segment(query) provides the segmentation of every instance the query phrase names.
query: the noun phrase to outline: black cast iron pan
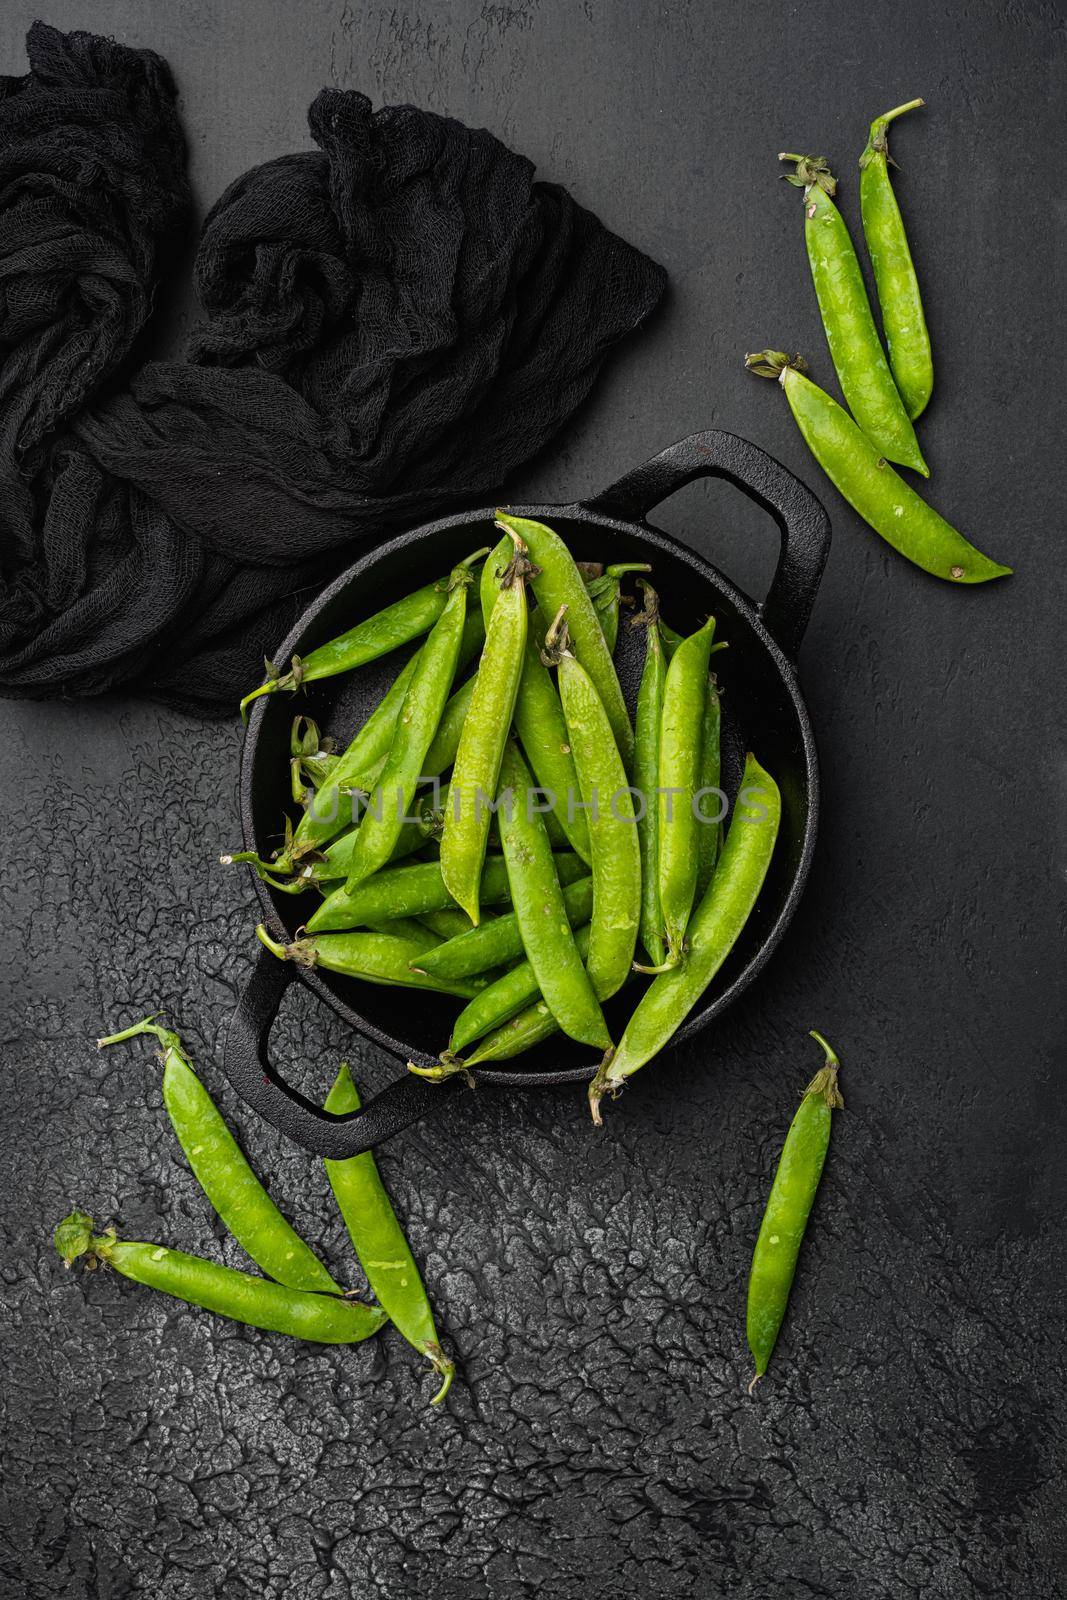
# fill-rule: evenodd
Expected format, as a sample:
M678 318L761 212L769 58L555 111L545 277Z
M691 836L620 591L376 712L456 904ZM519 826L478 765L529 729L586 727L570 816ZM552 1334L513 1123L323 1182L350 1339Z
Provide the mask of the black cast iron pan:
M730 643L714 660L723 693L723 786L732 799L749 748L778 780L783 796L782 828L769 876L744 936L675 1040L690 1039L720 1014L766 964L794 913L809 869L816 834L818 791L815 743L793 666L828 554L830 525L819 501L782 466L749 442L723 432L704 432L675 444L588 502L564 506L512 506L516 514L547 522L563 535L577 560L648 561L665 618L680 632L690 632L714 612L718 638ZM313 1153L342 1159L378 1144L464 1089L461 1077L433 1085L404 1071L353 1117L332 1117L295 1090L269 1061L268 1036L286 986L296 978L307 985L353 1028L401 1061L432 1062L447 1043L456 1003L426 991L379 988L284 961L261 949L227 1035L225 1068L236 1090L267 1120ZM359 672L315 683L296 699L284 694L258 701L249 720L241 767L240 804L245 847L267 855L278 842L281 820L290 803L288 757L293 710L305 710L324 730L346 739L372 709L399 668L397 655ZM313 602L276 653L279 661L302 655L498 538L491 507L447 517L393 538L358 561ZM766 598L758 607L701 557L645 522L647 513L680 487L704 475L725 478L770 512L781 533L781 556ZM597 1065L589 1050L559 1035L526 1056L474 1074L480 1083L532 1088L587 1081ZM279 896L257 881L264 920L275 938L288 942L318 902L314 896ZM622 621L619 632L618 669L632 706L641 667L642 641ZM617 1037L636 997L629 988L605 1009L612 1036Z

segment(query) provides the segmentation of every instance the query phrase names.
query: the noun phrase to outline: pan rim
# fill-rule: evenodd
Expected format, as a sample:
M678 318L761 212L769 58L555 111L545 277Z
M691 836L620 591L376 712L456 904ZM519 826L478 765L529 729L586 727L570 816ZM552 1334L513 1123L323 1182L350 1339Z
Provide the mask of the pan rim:
M555 518L623 532L688 563L702 580L723 595L743 615L774 665L790 699L797 722L803 757L807 814L800 851L790 888L770 929L730 985L702 1011L687 1018L665 1048L671 1050L702 1032L751 984L774 955L796 911L810 873L818 829L820 793L817 749L812 724L800 687L796 667L763 622L760 608L714 565L689 546L651 523L616 517L579 501L567 504L509 504L507 509L520 517L549 522ZM491 519L500 501L486 506L463 510L393 535L361 556L309 602L277 650L276 659L286 661L319 613L348 586L364 577L382 558L449 529ZM430 1064L430 1057L381 1032L348 1003L341 1001L312 968L300 967L296 975L344 1022L395 1059ZM255 754L269 701L266 696L255 703L245 732L239 772L239 811L245 849L256 848L253 808ZM591 1081L596 1065L558 1070L532 1070L519 1067L475 1068L472 1075L478 1084L516 1088L543 1088ZM288 939L290 931L279 914L267 884L253 879L265 922L274 938Z

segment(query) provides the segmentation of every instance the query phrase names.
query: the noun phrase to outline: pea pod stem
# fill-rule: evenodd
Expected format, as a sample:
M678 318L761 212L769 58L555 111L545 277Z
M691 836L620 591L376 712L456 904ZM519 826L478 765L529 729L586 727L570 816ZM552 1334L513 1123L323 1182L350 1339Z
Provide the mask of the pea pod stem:
M760 376L778 379L808 448L836 488L861 516L886 542L923 570L953 583L979 584L1010 574L1012 569L994 562L975 548L894 471L844 410L806 376L806 364L799 355L791 357L782 351L766 350L745 356L745 366Z
M766 1372L786 1311L803 1238L823 1170L830 1137L832 1112L845 1104L838 1088L839 1059L823 1035L812 1029L811 1036L824 1050L826 1061L807 1086L787 1134L766 1205L752 1259L747 1297L746 1334L756 1370L747 1392L752 1393L761 1376Z

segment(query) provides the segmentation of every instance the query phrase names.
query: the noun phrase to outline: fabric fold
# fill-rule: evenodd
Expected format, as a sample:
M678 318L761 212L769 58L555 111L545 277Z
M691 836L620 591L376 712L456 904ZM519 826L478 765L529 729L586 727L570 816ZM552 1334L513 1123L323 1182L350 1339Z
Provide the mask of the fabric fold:
M357 91L322 90L308 112L317 150L272 159L233 182L204 220L194 272L202 316L182 361L135 362L162 261L188 214L182 140L168 67L154 54L36 24L29 36L30 74L0 81L0 683L5 694L74 696L122 686L209 713L231 711L310 593L356 558L368 541L500 491L512 471L544 447L589 392L608 351L649 316L664 288L663 272L487 132L407 106L374 109Z

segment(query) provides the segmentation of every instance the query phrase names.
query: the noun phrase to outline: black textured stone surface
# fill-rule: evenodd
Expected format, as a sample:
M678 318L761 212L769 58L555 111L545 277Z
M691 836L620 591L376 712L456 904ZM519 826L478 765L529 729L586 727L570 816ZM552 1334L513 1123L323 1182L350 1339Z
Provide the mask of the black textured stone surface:
M304 108L324 82L422 103L492 127L669 268L674 290L654 327L621 356L563 446L525 475L515 494L559 499L594 490L675 437L705 425L751 434L825 495L836 543L801 665L825 766L824 828L810 889L785 949L715 1035L640 1077L595 1137L578 1097L479 1095L385 1149L381 1160L464 1371L445 1412L433 1414L409 1353L392 1335L348 1354L301 1347L213 1321L105 1275L64 1274L47 1244L50 1227L73 1200L127 1232L236 1258L175 1151L148 1051L94 1052L94 1036L158 1005L181 1025L201 1069L286 1208L343 1271L347 1256L321 1170L250 1122L220 1085L219 1042L250 953L251 888L212 864L234 835L238 733L127 702L74 708L0 704L0 957L5 1106L0 1590L13 1597L409 1597L463 1600L848 1596L890 1600L1015 1595L1051 1600L1063 1579L1063 938L1067 770L1062 707L1062 377L1051 294L1064 242L1053 115L1063 99L1062 16L1052 4L948 6L544 4L143 6L56 3L46 18L155 47L175 66L201 201L251 162L306 143ZM814 147L838 165L846 216L857 220L855 164L870 116L920 92L930 107L895 130L900 193L921 267L938 363L937 393L921 429L935 502L1018 575L983 592L948 591L891 557L818 478L773 387L741 372L741 352L770 343L805 349L823 382L830 371L802 254L798 197L777 179L777 149ZM821 1027L841 1049L847 1100L773 1373L750 1401L743 1334L744 1276L764 1190L795 1094L818 1061L806 1028ZM758 593L774 543L759 517L719 487L686 491L660 517ZM297 994L277 1042L324 1089L343 1051L369 1087L392 1072ZM3 69L17 71L33 6L13 0L0 20Z

